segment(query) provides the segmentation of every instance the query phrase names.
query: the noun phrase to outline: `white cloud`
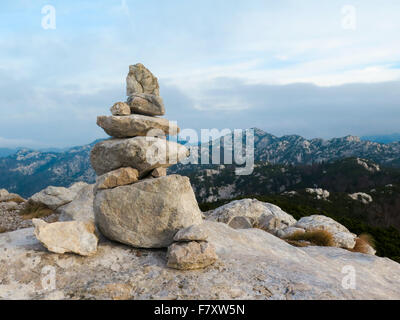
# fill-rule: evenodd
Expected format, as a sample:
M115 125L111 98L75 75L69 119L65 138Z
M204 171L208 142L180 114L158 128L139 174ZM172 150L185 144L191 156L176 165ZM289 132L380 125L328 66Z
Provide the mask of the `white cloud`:
M310 1L304 4L293 0L271 1L238 1L227 6L225 0L205 0L195 5L189 1L118 1L114 3L100 1L61 2L56 4L58 18L57 29L50 33L40 28L40 10L36 12L36 5L23 6L18 2L12 2L13 11L7 7L0 26L0 135L19 139L28 136L43 143L68 145L86 143L104 133L95 124L97 114L107 113L113 102L125 100L125 78L130 64L142 62L160 78L162 96L170 95L166 109L178 120L187 120L181 126L213 123L213 117L224 123L225 119L237 128L242 121L248 127L267 122L277 132L302 130L308 134L300 124L310 125L308 119L288 119L285 110L275 110L271 122L271 99L277 106L288 100L293 92L284 85L302 83L333 87L358 83L381 83L400 80L399 56L400 2L387 0L384 7L374 1L351 1L357 10L357 27L355 31L343 30L341 25L343 1ZM272 85L278 90L286 91L287 95L272 96L274 91L257 92L255 101L250 93L256 88L267 88ZM332 110L344 104L339 97L334 97L322 90ZM388 122L400 119L388 110L386 116ZM385 105L389 99L384 95L379 95L380 104ZM354 101L348 108L360 110ZM383 127L381 119L375 130L380 131ZM328 134L323 127L318 127L322 135ZM185 95L171 94L171 88ZM360 132L361 123L352 127ZM245 90L231 83L237 81ZM241 118L228 118L241 113ZM16 24L16 19L25 25ZM335 135L332 128L328 133ZM313 101L312 97L302 98Z

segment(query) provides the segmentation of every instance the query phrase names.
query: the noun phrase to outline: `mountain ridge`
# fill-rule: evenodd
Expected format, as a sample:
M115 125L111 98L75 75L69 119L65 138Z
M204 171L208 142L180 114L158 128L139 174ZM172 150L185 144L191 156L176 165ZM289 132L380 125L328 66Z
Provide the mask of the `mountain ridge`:
M390 167L400 167L400 141L388 144L382 144L374 142L364 141L354 135L326 140L318 138L308 140L298 135L287 135L280 137L275 136L255 127L255 163L262 163L280 164L289 165L299 165L326 162L352 157L356 157L370 160L378 164ZM70 148L62 152L43 152L26 149L20 150L16 153L0 159L0 187L27 197L43 189L49 185L62 186L68 187L75 182L82 181L93 184L96 176L90 164L90 150L100 139L90 144ZM196 170L205 166L179 164L170 168L170 172L178 173L187 170ZM200 147L191 147L195 151ZM204 143L206 147L211 144ZM227 137L221 137L222 141ZM219 151L223 153L223 148Z

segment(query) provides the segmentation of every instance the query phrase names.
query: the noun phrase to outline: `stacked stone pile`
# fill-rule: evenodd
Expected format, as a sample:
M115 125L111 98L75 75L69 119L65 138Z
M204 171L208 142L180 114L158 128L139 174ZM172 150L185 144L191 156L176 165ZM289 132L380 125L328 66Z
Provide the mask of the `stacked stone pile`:
M189 154L188 149L182 145L167 140L166 135L178 135L179 129L176 124L160 117L165 114L164 102L160 96L158 80L150 71L141 64L131 65L127 79L127 102L117 102L111 109L112 116L99 116L96 123L113 138L96 144L91 153L91 163L98 176L95 188L94 210L96 223L103 234L110 239L136 247L147 248L159 248L169 246L173 241L174 236L179 230L202 222L202 217L189 178L177 175L166 176L166 168L186 158Z

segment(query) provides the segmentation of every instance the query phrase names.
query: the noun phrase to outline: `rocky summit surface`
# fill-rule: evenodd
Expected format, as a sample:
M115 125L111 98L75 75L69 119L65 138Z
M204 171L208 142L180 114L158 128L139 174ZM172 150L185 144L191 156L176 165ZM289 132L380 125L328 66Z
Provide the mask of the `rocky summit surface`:
M25 229L0 235L0 299L400 299L400 265L386 258L350 252L344 249L327 247L313 247L297 248L274 236L259 229L235 230L222 223L206 222L204 227L208 230L208 241L215 247L219 260L214 264L202 270L183 271L167 268L167 250L140 250L101 239L96 255L86 257L70 254L60 255L48 252L35 237L32 228ZM348 281L349 270L355 274L355 282Z

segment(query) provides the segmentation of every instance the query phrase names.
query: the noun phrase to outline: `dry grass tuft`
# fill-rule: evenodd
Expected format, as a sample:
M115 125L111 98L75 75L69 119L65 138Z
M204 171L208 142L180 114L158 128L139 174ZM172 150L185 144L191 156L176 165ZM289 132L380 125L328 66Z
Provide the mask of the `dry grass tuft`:
M306 231L305 233L299 232L297 232L290 236L285 239L290 243L289 241L307 241L317 246L334 246L334 242L333 237L331 233L325 230L317 230L313 231Z
M5 202L14 202L18 204L25 202L25 200L23 198L19 197L14 197L16 198L11 198L6 200Z
M41 218L46 217L52 214L53 210L42 204L27 202L25 206L20 212L20 214L24 220L27 220L35 218Z
M362 234L357 238L356 239L356 243L354 248L349 251L356 252L367 254L371 251L370 250L371 246L374 250L375 248L375 241L371 235L367 234Z
M306 241L289 240L284 239L286 240L285 241L293 246L298 247L306 247L310 245L310 243Z

